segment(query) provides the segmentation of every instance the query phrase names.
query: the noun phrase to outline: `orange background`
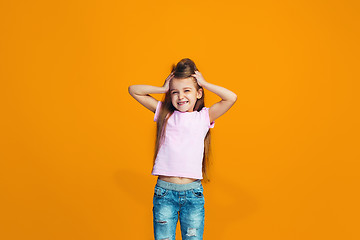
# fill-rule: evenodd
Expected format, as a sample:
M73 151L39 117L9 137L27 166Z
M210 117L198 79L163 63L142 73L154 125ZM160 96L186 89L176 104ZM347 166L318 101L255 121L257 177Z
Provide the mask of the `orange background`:
M360 6L358 1L224 1L1 1L0 8L1 139L0 152L0 239L71 240L153 239L152 218L152 198L156 177L151 175L155 130L152 112L143 107L128 94L128 86L134 84L162 85L169 73L171 65L186 57L193 59L206 80L234 91L239 96L236 104L224 115L218 119L212 132L212 156L211 183L204 185L206 217L204 239L288 240L359 239L359 158L359 63ZM206 90L206 105L210 106L221 99L214 94Z

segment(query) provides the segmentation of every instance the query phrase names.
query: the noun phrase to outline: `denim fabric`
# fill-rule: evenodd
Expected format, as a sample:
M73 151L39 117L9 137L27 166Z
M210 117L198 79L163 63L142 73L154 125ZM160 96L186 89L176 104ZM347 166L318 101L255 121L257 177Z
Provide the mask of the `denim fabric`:
M153 206L153 223L155 240L175 240L176 226L179 218L182 238L184 240L203 240L204 222L204 216L205 218L203 187L200 180L187 184L178 184L166 182L158 179L154 189Z

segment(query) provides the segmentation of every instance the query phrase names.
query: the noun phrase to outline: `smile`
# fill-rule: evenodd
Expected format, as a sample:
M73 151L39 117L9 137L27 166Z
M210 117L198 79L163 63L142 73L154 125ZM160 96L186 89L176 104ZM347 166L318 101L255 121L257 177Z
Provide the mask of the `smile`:
M181 101L183 102L178 102L178 105L183 105L189 102L187 101Z

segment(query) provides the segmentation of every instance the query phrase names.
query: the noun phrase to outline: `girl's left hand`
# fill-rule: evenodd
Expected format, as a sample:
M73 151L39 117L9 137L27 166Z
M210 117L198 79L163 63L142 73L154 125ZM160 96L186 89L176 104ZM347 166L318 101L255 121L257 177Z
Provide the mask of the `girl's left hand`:
M202 75L199 71L195 71L195 74L190 75L196 78L194 79L196 79L198 84L202 87L203 87L203 86L206 82Z

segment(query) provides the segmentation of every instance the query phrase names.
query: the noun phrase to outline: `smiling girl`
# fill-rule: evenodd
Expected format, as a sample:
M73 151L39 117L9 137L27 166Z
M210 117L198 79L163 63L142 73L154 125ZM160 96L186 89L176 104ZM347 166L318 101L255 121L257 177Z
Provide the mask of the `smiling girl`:
M206 82L194 63L190 58L184 58L171 68L172 70L162 87L147 85L133 85L129 87L129 93L142 105L154 113L154 119L157 123L157 132L152 175L158 176L154 191L153 204L153 217L154 235L156 240L175 240L176 226L179 218L180 220L182 239L203 239L204 221L205 217L203 187L201 181L208 181L208 162L210 143L210 128L214 128L215 120L229 110L237 100L237 95L228 89ZM204 88L218 95L222 99L208 108L204 106ZM148 94L165 93L164 100L160 102Z

